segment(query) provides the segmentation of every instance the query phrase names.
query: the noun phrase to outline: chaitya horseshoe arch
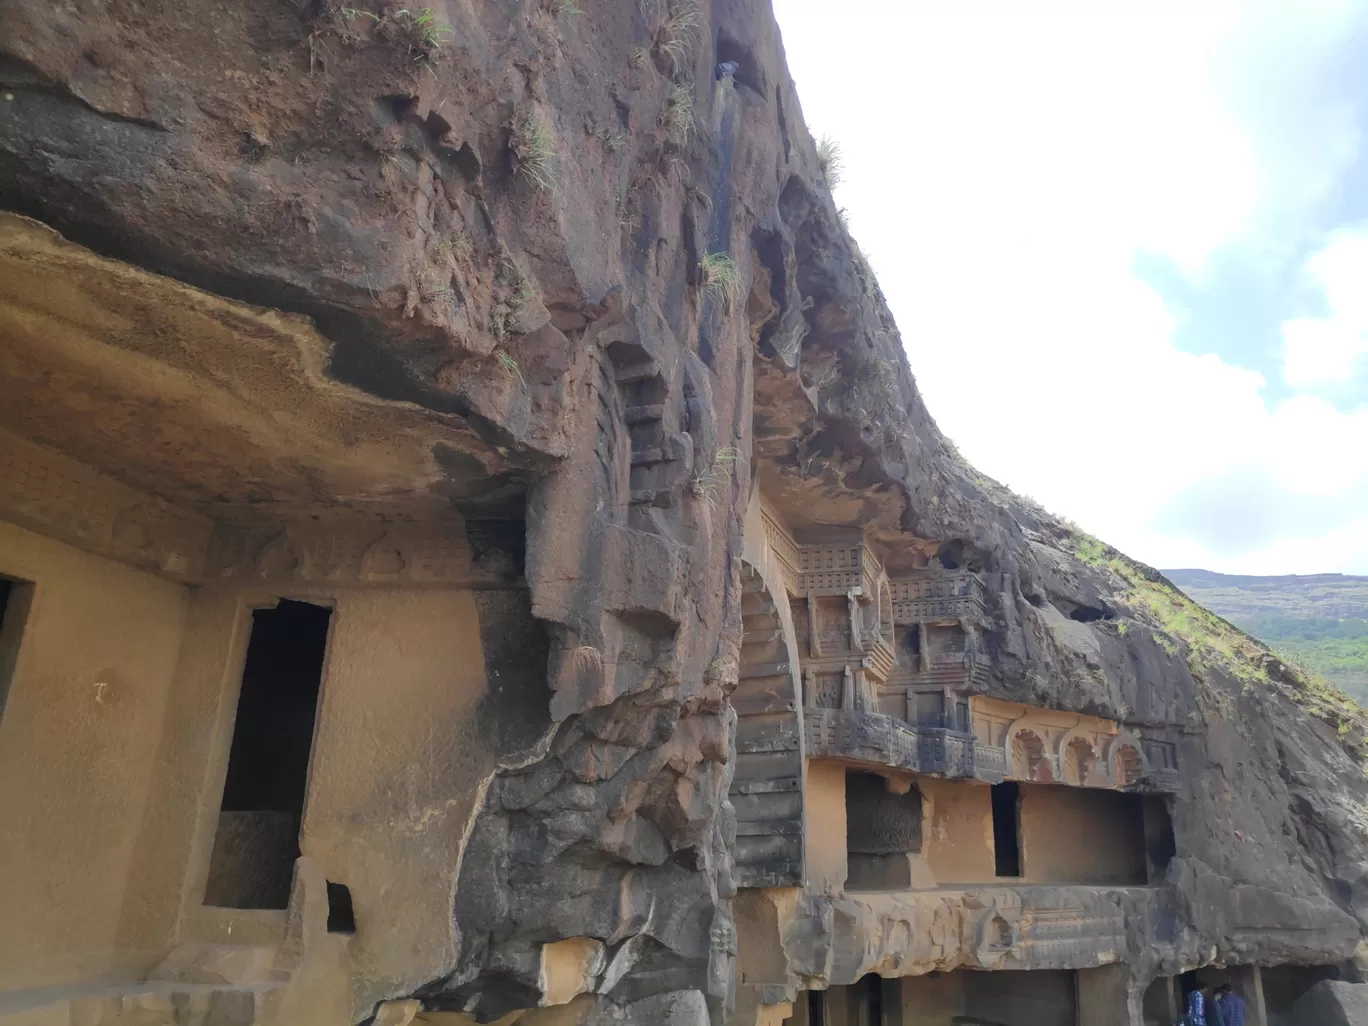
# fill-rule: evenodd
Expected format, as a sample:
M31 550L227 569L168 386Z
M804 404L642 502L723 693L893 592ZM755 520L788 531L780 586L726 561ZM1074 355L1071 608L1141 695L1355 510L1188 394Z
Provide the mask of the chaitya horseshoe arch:
M1010 725L1006 734L1006 744L1009 774L1013 779L1049 783L1055 782L1056 777L1054 761L1045 743L1047 732L1041 727L1024 718Z
M734 857L738 887L800 886L803 881L803 768L801 702L796 684L798 663L785 630L779 602L787 603L787 593L773 594L759 570L749 562L742 561L742 639L737 686L730 700L737 714L736 739L737 760L730 795L737 823Z
M1108 750L1108 764L1113 776L1113 787L1129 787L1139 782L1150 771L1140 742L1132 733L1124 732L1113 738Z

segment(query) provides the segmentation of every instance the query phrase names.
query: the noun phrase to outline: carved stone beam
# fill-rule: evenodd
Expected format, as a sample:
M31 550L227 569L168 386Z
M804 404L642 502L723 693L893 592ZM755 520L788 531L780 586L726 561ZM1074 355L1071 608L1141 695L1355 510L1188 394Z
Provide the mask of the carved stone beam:
M817 597L811 592L807 593L807 610L809 630L809 647L811 656L818 657L822 655L820 635L820 620L817 608Z

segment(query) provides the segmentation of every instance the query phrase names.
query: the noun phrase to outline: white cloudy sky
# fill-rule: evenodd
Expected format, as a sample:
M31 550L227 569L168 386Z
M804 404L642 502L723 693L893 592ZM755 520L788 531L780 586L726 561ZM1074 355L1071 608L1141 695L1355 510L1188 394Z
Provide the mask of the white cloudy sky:
M1251 573L1368 572L1368 1L1286 0L1282 3L1187 0L775 0L790 65L811 130L840 140L847 169L837 194L894 310L913 371L940 426L979 468L1152 565Z

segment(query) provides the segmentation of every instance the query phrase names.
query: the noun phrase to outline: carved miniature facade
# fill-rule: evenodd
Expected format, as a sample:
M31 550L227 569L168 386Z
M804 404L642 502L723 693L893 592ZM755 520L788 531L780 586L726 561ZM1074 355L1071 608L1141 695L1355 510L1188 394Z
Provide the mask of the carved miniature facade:
M1177 784L1175 738L1107 719L995 699L979 653L992 626L981 579L970 568L933 566L891 577L859 532L792 532L757 496L747 519L743 648L738 694L738 767L731 792L738 823L742 948L780 944L784 968L741 988L740 1004L792 1013L792 1023L938 1022L917 1010L928 997L925 973L967 967L1003 970L1004 1001L1015 987L1052 987L1066 975L1069 1009L1076 1004L1073 972L1088 976L1108 1001L1122 976L1096 967L1128 956L1121 904L1148 901L1175 852L1166 794ZM797 902L779 897L786 886L803 889ZM803 981L822 981L823 989L804 993ZM882 984L863 979L876 966Z

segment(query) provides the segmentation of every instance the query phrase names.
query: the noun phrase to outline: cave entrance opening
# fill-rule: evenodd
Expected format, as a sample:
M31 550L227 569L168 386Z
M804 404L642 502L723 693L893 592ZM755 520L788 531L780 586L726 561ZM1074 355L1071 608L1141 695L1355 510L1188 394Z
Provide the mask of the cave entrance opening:
M229 759L204 904L233 908L284 909L288 904L294 862L299 856L299 838L328 633L332 609L300 601L282 600L276 607L254 610L235 718Z
M920 790L905 779L900 786L877 774L848 770L845 777L845 795L847 830L847 890L904 890L914 885L912 857L922 852L923 802Z
M1161 795L1146 795L1141 798L1141 814L1143 818L1148 882L1152 884L1162 883L1166 876L1170 863L1176 852L1176 844L1169 807L1169 800Z
M824 991L809 991L807 1004L808 1018L808 1026L826 1026L826 996Z
M1163 797L1096 787L1024 783L1017 784L1020 799L1017 805L1021 843L1018 867L1022 879L1035 883L1090 885L1141 886L1162 881L1174 852L1173 832Z
M1006 781L991 786L991 801L994 847L995 876L1003 878L1021 877L1020 800L1020 787L1015 781Z
M4 714L7 698L17 663L19 650L33 587L32 582L0 575L0 719Z
M883 1003L883 983L881 977L876 974L871 973L862 978L859 985L863 990L863 1021L870 1026L883 1026L884 1022Z

